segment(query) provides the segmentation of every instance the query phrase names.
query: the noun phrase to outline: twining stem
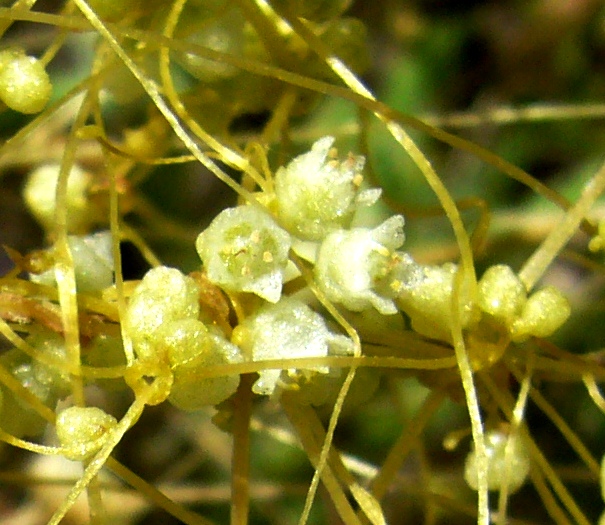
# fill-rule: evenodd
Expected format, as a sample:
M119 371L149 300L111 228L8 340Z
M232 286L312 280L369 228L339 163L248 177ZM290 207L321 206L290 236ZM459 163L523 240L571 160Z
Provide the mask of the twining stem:
M478 523L488 525L490 519L487 483L487 455L482 422L477 395L473 380L473 374L462 336L461 315L461 301L465 298L462 289L473 298L475 294L476 282L471 245L459 212L453 199L425 156L402 126L380 111L372 112L383 122L393 137L403 148L422 172L427 182L438 198L451 224L460 250L461 264L456 277L452 302L454 324L451 328L452 335L462 383L465 393L468 408L479 469L478 486ZM375 101L375 97L371 93L348 67L336 56L331 51L308 26L304 21L295 17L287 17L288 23L339 77L351 90L368 100Z
M577 523L581 525L589 525L589 521L563 483L555 470L550 464L547 459L531 437L527 429L524 425L519 425L519 433L530 452L532 463L535 467L540 469L552 487L554 491L575 521ZM508 392L504 392L498 387L490 376L482 373L481 378L483 382L490 394L498 404L500 408L509 420L513 421L513 411L514 401ZM542 499L546 508L550 511L547 500ZM537 485L536 489L540 490ZM535 472L533 468L531 472Z
M330 465L325 464L321 470L318 468L322 449L307 421L304 415L306 409L285 393L283 393L281 400L282 407L288 418L294 427L303 447L311 462L316 469L316 473L320 472L321 479L328 492L333 503L337 511L344 523L348 525L363 525L360 521L348 500ZM303 512L303 516L309 514Z
M498 517L497 525L506 525L507 521L507 509L509 494L509 479L512 474L513 456L513 442L512 437L518 435L518 430L524 419L524 414L531 386L531 382L535 360L535 352L531 352L529 357L526 371L520 382L521 387L512 414L511 427L505 448L503 479L501 486L498 502Z
M249 476L250 470L250 422L253 398L251 388L257 377L253 374L243 374L238 389L233 400L234 405L233 426L233 446L231 486L232 490L231 499L231 525L246 525L248 521L250 490Z
M420 434L426 426L432 416L441 404L444 398L445 394L434 389L426 398L418 410L414 419L410 421L406 429L400 436L391 448L376 477L372 480L370 485L371 491L377 500L381 500L386 494L388 489L404 461L413 448Z
M579 199L568 211L563 218L526 262L519 273L519 277L529 292L534 286L543 275L548 267L575 233L592 206L605 189L605 163L585 186Z
M532 469L530 472L530 478L543 503L545 508L557 525L573 525L559 504L547 484L543 474L537 469Z
M133 426L143 412L148 402L158 395L157 390L164 386L160 384L153 383L139 393L123 417L115 427L107 434L107 438L102 447L93 457L87 465L82 476L73 486L63 502L55 512L49 521L47 525L58 525L72 506L74 505L77 499L95 478L106 463L110 455L121 440L126 432Z
M593 456L581 439L547 400L537 389L533 388L529 393L531 399L546 416L550 419L573 449L591 472L595 479L599 477L600 467L598 462ZM518 380L521 375L511 364L510 369Z

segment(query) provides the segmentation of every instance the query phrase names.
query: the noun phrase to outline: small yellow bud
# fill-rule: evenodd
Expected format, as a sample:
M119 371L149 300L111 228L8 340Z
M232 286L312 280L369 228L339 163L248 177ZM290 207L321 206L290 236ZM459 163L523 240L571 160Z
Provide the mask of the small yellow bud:
M109 431L117 425L117 421L114 417L95 407L74 407L63 410L57 417L56 428L57 435L64 450L65 457L72 460L85 460L98 451L103 445L108 435Z
M7 49L0 52L0 99L10 108L16 111L27 114L39 113L45 107L49 100L52 92L52 85L49 77L44 67L35 57L27 56L22 49Z
M524 285L511 268L505 265L496 265L487 269L478 284L478 303L480 308L485 312L498 319L503 321L506 326L509 326L520 313L526 301L526 291Z
M530 458L527 449L519 436L513 434L509 435L501 431L487 431L485 436L488 460L487 480L488 490L501 490L505 485L510 493L514 493L523 485L530 469ZM465 465L464 478L468 485L474 490L478 490L478 468L476 451L472 450L467 457ZM510 451L506 454L507 444Z
M571 309L569 303L559 290L551 286L549 286L536 292L529 297L524 307L520 317L514 322L511 328L511 339L516 342L520 342L531 336L540 337L547 337L551 335L567 320L571 313Z

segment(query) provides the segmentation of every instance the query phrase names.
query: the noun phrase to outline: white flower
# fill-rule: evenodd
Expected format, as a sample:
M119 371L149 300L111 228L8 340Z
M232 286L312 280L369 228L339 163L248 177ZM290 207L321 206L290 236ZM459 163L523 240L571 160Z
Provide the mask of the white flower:
M229 291L254 293L266 300L275 303L280 297L288 260L288 254L291 244L290 235L276 224L268 214L252 206L241 206L224 210L215 218L207 229L198 236L196 246L199 255L203 262L210 281Z
M395 250L403 244L404 240L403 226L405 221L400 214L390 218L374 229L364 228L354 228L350 230L338 230L328 235L320 246L315 267L315 274L317 283L331 301L340 303L352 311L360 311L373 307L384 315L397 313L397 308L393 300L397 290L393 287L394 283L394 273L400 261L400 256Z
M317 357L327 356L331 350L335 353L347 353L352 349L350 338L332 333L327 327L322 316L300 301L285 297L278 304L264 306L253 316L248 318L234 330L232 340L242 348L244 355L248 355L253 361L270 360L284 360L284 367L292 375L296 370L288 367L288 360L294 358ZM282 373L282 369L259 370L259 377L252 389L255 393L269 395L273 393ZM325 373L330 370L326 367L316 367L311 371Z
M326 136L314 143L310 151L295 158L285 167L279 168L275 175L275 191L279 219L286 229L300 239L317 241L323 239L329 232L350 226L356 208L373 204L380 197L381 189L359 190L363 178L361 173L365 160L363 156L350 156L341 163L336 157L336 152L331 147L334 141L334 137Z
M111 232L104 231L85 236L68 236L68 244L72 255L77 288L78 292L90 292L105 289L113 284L113 261ZM50 286L56 286L55 270L52 268L42 273L30 275L31 281Z

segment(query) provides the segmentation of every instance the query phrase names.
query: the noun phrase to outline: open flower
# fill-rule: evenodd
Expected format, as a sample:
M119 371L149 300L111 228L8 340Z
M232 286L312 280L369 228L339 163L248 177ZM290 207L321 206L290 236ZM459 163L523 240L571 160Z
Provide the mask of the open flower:
M388 219L374 229L364 228L354 228L350 230L338 230L328 235L320 246L315 267L316 281L329 299L342 304L351 311L360 311L373 307L384 315L397 313L397 308L393 300L398 290L394 287L395 273L401 258L395 250L403 244L404 240L403 226L405 221L400 214Z
M254 315L248 318L234 330L232 339L253 361L270 360L284 360L284 367L291 376L296 370L288 367L288 360L293 358L320 357L326 356L330 353L348 353L353 346L349 338L332 333L328 328L322 316L300 301L284 297L278 304L264 306ZM269 395L274 392L282 373L282 369L259 370L259 378L251 389L258 394ZM317 367L305 372L317 372L326 373L330 370L326 367Z
M315 241L323 239L329 232L350 226L355 210L359 207L373 204L380 197L381 189L360 190L360 186L363 180L361 173L365 160L363 156L349 155L342 163L337 159L336 152L332 147L335 138L326 136L314 143L310 151L295 158L286 166L278 169L275 176L275 190L279 219L286 229L299 239Z
M220 213L212 222L208 228L198 236L196 243L197 251L205 266L208 280L230 291L253 293L268 301L275 303L280 298L291 242L290 235L276 224L270 215L252 206L241 206L236 208L229 208Z

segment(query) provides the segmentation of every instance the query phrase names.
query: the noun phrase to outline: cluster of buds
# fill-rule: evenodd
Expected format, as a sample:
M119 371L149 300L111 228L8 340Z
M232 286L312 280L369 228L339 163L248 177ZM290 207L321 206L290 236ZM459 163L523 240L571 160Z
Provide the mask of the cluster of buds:
M571 312L570 306L567 300L558 289L548 286L536 291L528 296L525 286L511 268L505 265L494 265L487 270L480 281L478 289L479 295L478 303L481 309L486 313L501 321L507 328L511 340L515 342L521 342L532 336L539 337L547 337L553 334L567 319Z
M230 375L208 378L196 378L207 366L234 363L241 361L239 350L217 331L213 332L200 319L199 288L193 279L172 268L156 267L148 272L135 290L130 300L125 321L136 353L141 361L171 368L172 382L168 401L184 410L196 410L204 406L215 405L226 399L234 393L239 383L239 375Z

